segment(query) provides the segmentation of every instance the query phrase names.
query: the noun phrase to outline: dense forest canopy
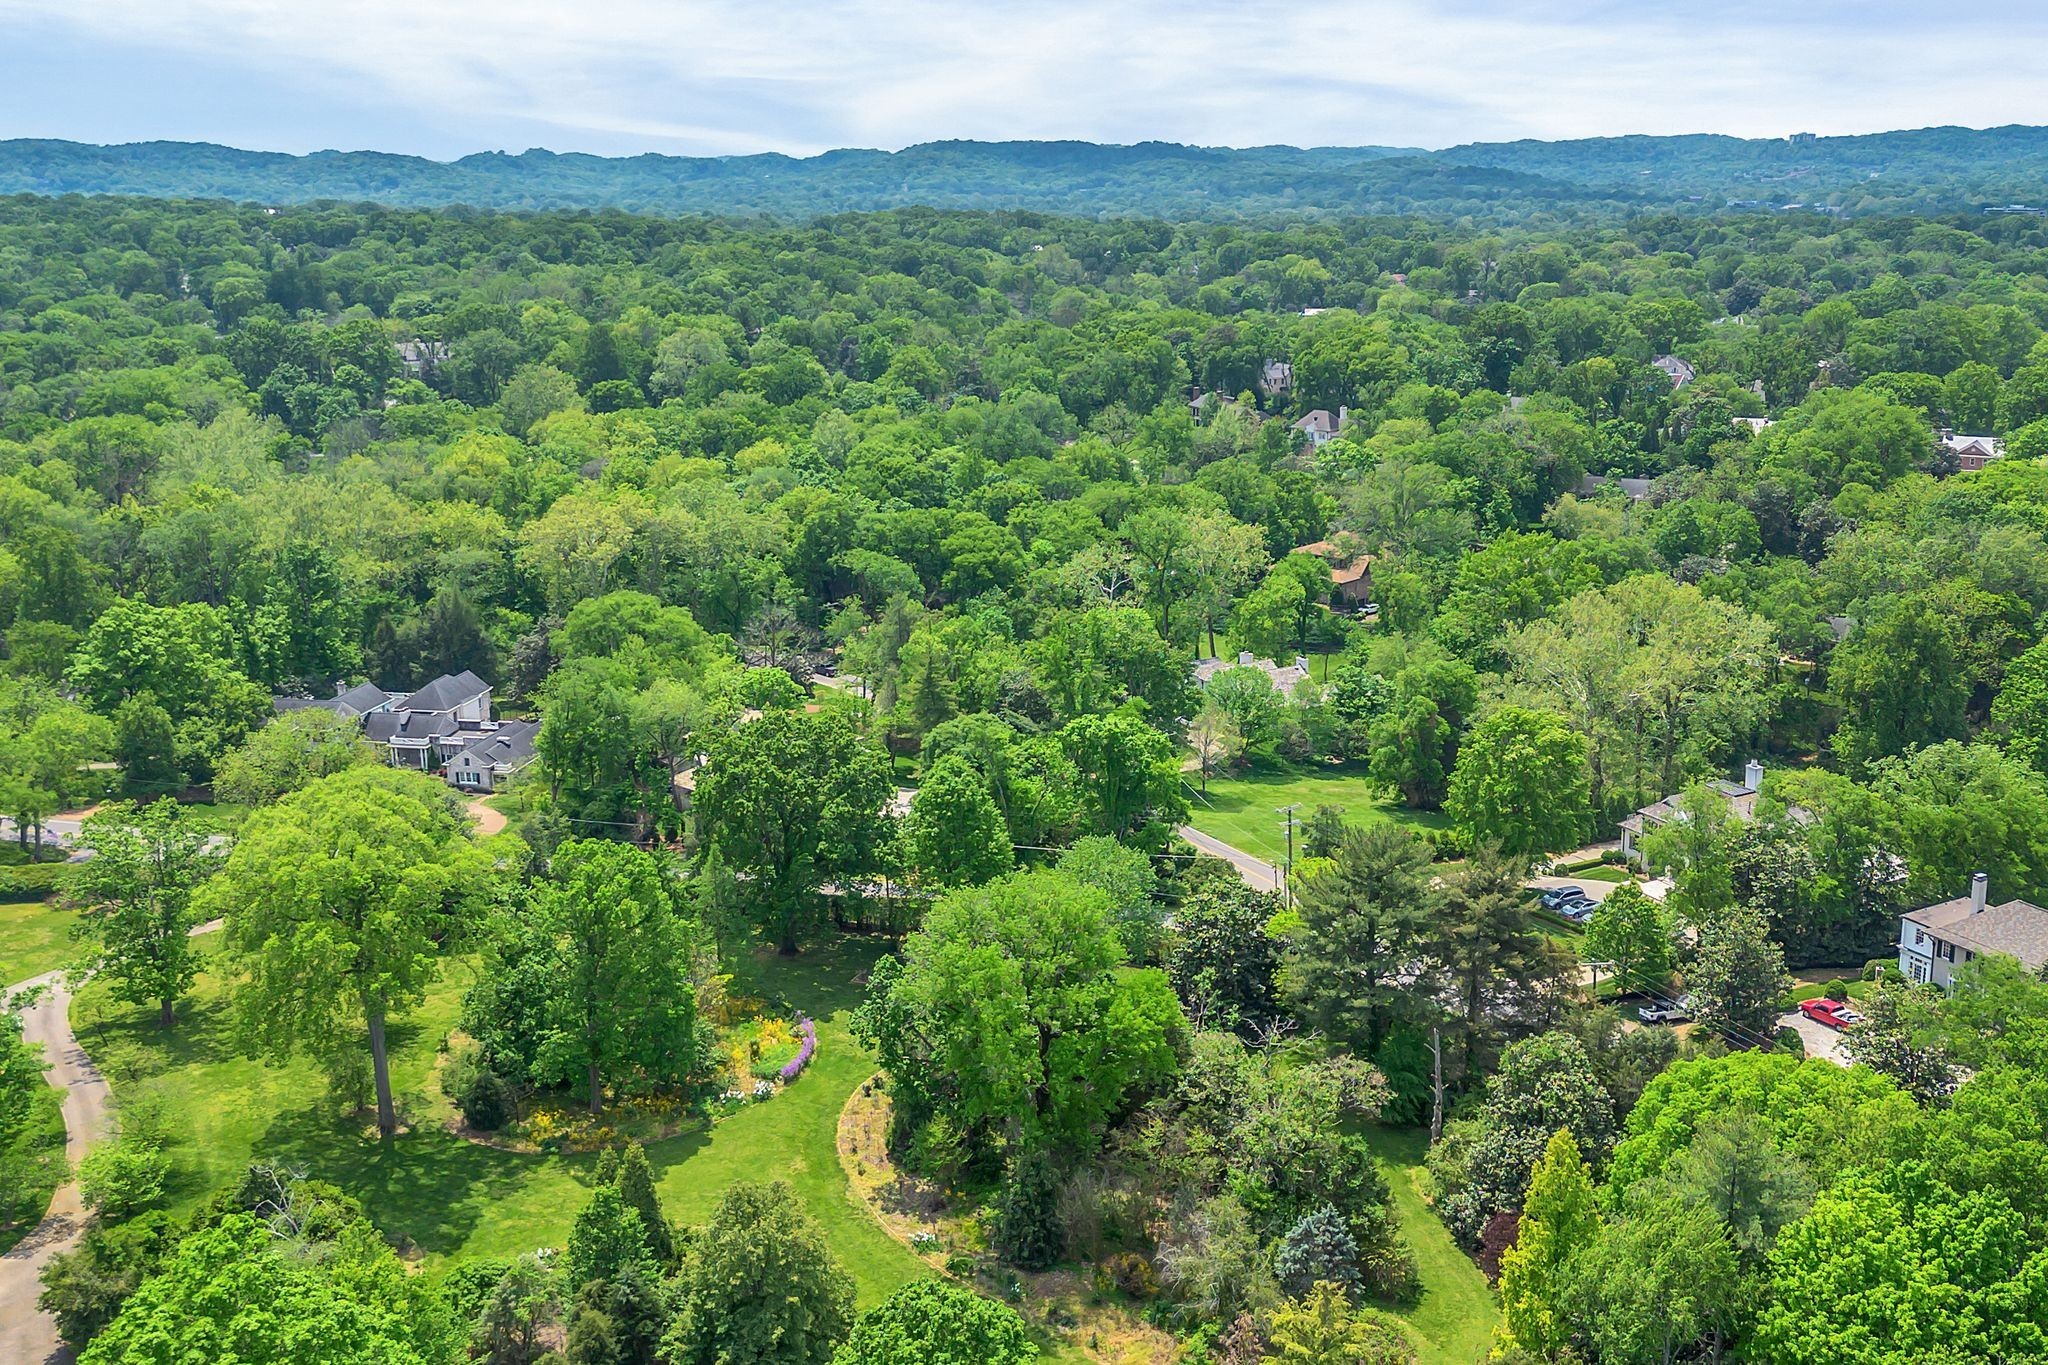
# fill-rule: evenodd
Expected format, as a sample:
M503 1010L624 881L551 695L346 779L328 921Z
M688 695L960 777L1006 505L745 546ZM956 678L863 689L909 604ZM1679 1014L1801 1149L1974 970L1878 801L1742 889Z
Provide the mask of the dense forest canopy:
M923 1362L942 1338L1020 1365L1037 1349L1012 1311L951 1285L854 1282L842 1248L880 1245L1062 1325L1018 1276L1058 1269L1169 1360L1407 1360L1448 1262L1477 1285L1470 1319L1506 1360L1872 1359L2048 1358L2040 978L1998 951L1958 964L1955 995L1896 982L1899 916L1990 882L1996 901L2048 898L2048 221L2033 215L1643 211L1605 221L1473 227L1417 215L1232 222L915 208L815 217L805 188L735 203L805 221L485 209L20 195L0 200L0 807L15 835L0 884L75 906L105 1002L142 1090L214 1047L311 1060L350 1120L313 1098L261 1137L327 1164L222 1173L161 1115L108 1149L91 1233L46 1274L50 1310L93 1365L173 1341L192 1359L275 1322L217 1322L229 1277L321 1325L364 1321L364 1360ZM363 683L401 693L490 685L496 724L534 722L531 760L484 804L333 700ZM429 1162L470 1212L559 1179L502 1261L423 1221L431 1273L409 1276L368 1219L418 1216L409 1162ZM1284 817L1250 775L1345 796L1286 814L1285 892L1187 842L1235 781L1268 832ZM695 1227L662 1212L723 1120L763 1112L812 1126L741 1163L800 1165L803 1184L687 1188ZM832 1167L843 1114L940 1230L888 1242ZM1790 965L1865 1005L1836 1066L1783 1029ZM1569 865L1613 889L1584 930L1534 901L1531 871L1629 829L1640 844ZM1763 172L1756 146L1648 146L1688 194ZM37 1064L4 1016L0 1123L23 1124ZM1528 149L1543 175L1620 176L1633 146ZM54 814L110 797L84 830L86 872L36 856ZM764 980L838 995L835 1012L764 1014ZM1614 992L1693 1027L1623 1027ZM597 1134L601 1162L554 1164L564 1133ZM1887 1306L1923 1293L1947 1304L1940 1328ZM620 1135L643 1119L664 1173Z
M1396 147L1214 148L1154 142L1122 147L1080 142L936 142L892 152L845 148L802 159L781 155L607 158L583 154L480 152L449 163L387 153L323 151L304 156L245 151L213 144L157 142L111 146L36 140L0 141L0 193L115 194L232 199L277 205L330 199L421 206L464 204L501 209L612 208L658 213L766 214L784 218L917 206L957 209L1022 209L1105 217L1152 216L1188 220L1410 213L1487 222L1614 220L1648 211L1716 212L1732 204L1773 209L1798 207L1852 215L1975 211L1987 206L2048 205L2048 128L2010 126L1983 130L1949 127L1853 136L1755 139L1700 135L1467 144L1435 151Z

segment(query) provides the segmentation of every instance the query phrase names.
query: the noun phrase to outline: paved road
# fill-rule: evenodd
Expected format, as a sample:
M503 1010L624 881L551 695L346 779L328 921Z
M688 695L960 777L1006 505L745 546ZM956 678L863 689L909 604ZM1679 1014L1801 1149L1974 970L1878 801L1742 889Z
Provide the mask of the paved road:
M1188 824L1178 827L1177 833L1199 851L1231 862L1247 884L1258 890L1278 891L1282 875L1274 865L1201 832Z
M83 1231L85 1217L76 1182L68 1182L55 1193L46 1219L0 1260L0 1361L30 1365L69 1358L57 1339L54 1320L36 1309L40 1270L52 1257L69 1248ZM22 1012L25 1039L40 1046L51 1065L47 1080L66 1091L62 1107L67 1130L66 1157L74 1165L111 1130L107 1083L79 1045L67 1021L71 996L60 973L49 973L13 988L45 987L40 1000Z

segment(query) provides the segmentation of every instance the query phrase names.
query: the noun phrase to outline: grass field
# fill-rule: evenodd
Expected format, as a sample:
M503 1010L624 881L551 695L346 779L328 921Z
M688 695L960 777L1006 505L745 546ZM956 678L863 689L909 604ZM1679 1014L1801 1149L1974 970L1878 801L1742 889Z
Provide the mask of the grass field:
M1427 1136L1422 1130L1369 1129L1369 1143L1384 1165L1403 1232L1415 1256L1423 1292L1416 1303L1397 1310L1415 1332L1420 1365L1473 1365L1488 1353L1499 1309L1485 1278L1424 1201L1421 1184Z
M470 969L458 962L420 1008L392 1030L393 1083L408 1131L385 1143L337 1110L316 1067L302 1060L278 1065L239 1055L215 978L205 975L171 1035L158 1030L149 1012L117 1004L97 982L82 989L73 1006L73 1024L85 1049L106 1070L123 1120L161 1129L174 1166L170 1203L187 1210L238 1176L252 1159L290 1163L355 1195L385 1234L435 1268L466 1257L505 1256L562 1243L587 1197L595 1156L544 1156L505 1152L464 1141L441 1126L451 1112L433 1077L438 1046L456 1019ZM788 1179L854 1280L863 1306L923 1273L923 1266L858 1206L837 1161L835 1141L839 1109L874 1065L846 1032L847 1012L859 997L852 980L870 964L882 945L846 939L791 959L755 956L735 964L735 990L781 1000L814 1014L820 1044L814 1065L782 1094L702 1132L651 1144L648 1153L669 1215L689 1222L706 1219L725 1188L740 1180Z
M1419 827L1441 828L1449 822L1441 814L1409 811L1375 788L1359 765L1299 766L1274 762L1256 762L1238 776L1209 779L1205 800L1198 777L1189 774L1192 812L1190 822L1196 829L1270 862L1281 862L1286 856L1286 837L1280 808L1297 804L1296 821L1305 821L1320 804L1338 807L1353 824L1389 819Z
M45 1085L32 1100L28 1118L11 1151L4 1155L4 1170L21 1173L21 1178L0 1186L0 1254L12 1249L45 1215L52 1196L68 1172L64 1155L66 1132L62 1111L62 1091Z
M74 951L69 931L77 921L76 914L54 908L45 901L25 903L0 903L0 988L60 967Z

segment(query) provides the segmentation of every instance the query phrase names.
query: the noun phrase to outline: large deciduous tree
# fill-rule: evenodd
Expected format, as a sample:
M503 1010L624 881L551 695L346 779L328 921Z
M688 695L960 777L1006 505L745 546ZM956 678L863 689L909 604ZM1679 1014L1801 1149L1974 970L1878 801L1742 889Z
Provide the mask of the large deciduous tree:
M701 841L744 880L746 901L757 923L784 954L793 954L818 912L817 891L828 878L856 876L873 868L886 841L887 819L883 810L892 790L882 752L859 736L842 715L771 712L716 736L696 788L694 809Z
M92 966L110 980L116 998L135 1004L157 1004L162 1027L172 1026L176 1000L189 989L199 970L198 953L189 931L199 922L193 912L194 893L222 862L207 832L195 826L175 801L165 799L140 807L123 804L103 808L84 823L80 840L94 852L75 872L69 897L79 904L92 947Z
M1029 872L947 896L928 912L923 928L906 940L901 964L878 968L855 1029L879 1053L907 1122L943 1113L963 1134L1011 1136L1024 1142L1082 1150L1093 1146L1112 1121L1174 1074L1186 1024L1163 973L1126 967L1105 894L1057 872Z
M534 920L552 941L557 1019L544 1053L563 1072L582 1072L590 1111L600 1111L607 1076L625 1066L664 1083L679 1083L696 1069L698 1054L693 989L688 977L693 951L692 926L678 905L680 890L654 856L626 844L602 840L573 840L559 846L549 861L548 878L534 889Z
M1444 806L1470 840L1495 842L1505 853L1528 855L1573 848L1587 835L1589 819L1586 741L1557 715L1518 707L1503 707L1478 724L1462 743Z
M386 1029L388 1018L417 1004L439 971L443 948L462 937L491 875L488 862L468 840L446 788L428 776L369 766L325 777L250 817L222 871L199 897L202 911L224 916L234 997L244 1026L254 1041L273 1055L328 1048L358 1020L367 1031L380 1130L388 1138L398 1127L388 1068Z

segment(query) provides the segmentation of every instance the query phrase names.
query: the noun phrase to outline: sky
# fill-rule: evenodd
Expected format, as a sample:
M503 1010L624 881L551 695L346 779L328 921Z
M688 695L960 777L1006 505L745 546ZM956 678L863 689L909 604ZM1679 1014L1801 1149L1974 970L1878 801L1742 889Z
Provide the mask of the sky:
M447 159L484 149L709 155L901 146L946 138L1442 147L1468 141L1696 132L1774 137L1801 130L1828 135L1946 124L2048 123L2048 90L2027 54L2048 51L2048 7L2035 0L1984 0L1941 6L1895 0L1733 0L1713 5L1582 0L1291 0L1286 4L1176 0L329 0L0 0L0 135L106 143L166 139L292 152L374 149Z

